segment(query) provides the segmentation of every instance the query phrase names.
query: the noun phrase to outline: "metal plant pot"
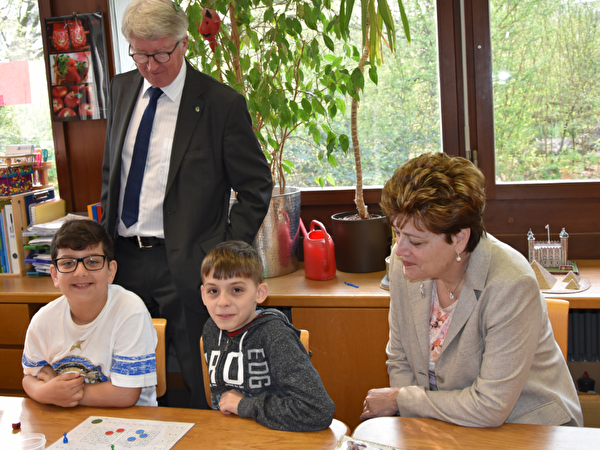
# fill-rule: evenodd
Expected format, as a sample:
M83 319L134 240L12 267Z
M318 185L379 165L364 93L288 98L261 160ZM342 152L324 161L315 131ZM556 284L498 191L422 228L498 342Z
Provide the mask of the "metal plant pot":
M344 272L357 273L363 273L381 271L386 269L385 258L390 255L391 241L391 228L382 212L378 211L370 213L377 217L361 220L347 219L350 217L356 215L356 211L333 214L332 219L332 233L335 246L335 252L337 269Z
M298 270L298 261L296 255L300 226L299 228L301 205L301 192L299 188L293 187L285 187L285 193L281 194L279 188L274 188L268 212L258 232L253 244L254 248L259 252L263 263L263 277L267 278L285 275Z

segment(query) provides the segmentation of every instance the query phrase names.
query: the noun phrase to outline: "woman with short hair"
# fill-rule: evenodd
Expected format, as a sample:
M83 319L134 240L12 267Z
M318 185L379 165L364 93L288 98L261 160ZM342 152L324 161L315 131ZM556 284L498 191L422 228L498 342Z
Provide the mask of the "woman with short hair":
M571 375L553 335L545 301L531 267L523 255L485 232L483 222L485 178L479 170L467 159L437 153L421 155L400 166L383 188L381 206L396 234L396 240L390 264L390 338L386 349L390 388L370 390L364 403L363 420L371 417L396 415L437 419L463 426L492 427L508 422L550 425L583 426L581 409Z

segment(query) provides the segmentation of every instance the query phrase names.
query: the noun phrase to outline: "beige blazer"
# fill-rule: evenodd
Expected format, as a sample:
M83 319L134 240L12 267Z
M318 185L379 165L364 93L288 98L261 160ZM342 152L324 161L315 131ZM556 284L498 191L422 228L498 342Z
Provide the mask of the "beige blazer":
M505 422L554 425L569 424L583 426L583 419L575 387L565 361L554 339L544 299L528 261L518 252L488 234L480 242L471 256L464 285L435 369L438 391L429 390L428 362L429 358L429 325L433 280L423 280L425 296L421 296L420 281L410 282L403 277L401 260L396 257L391 263L390 339L386 349L391 387L401 387L397 400L400 416L431 418L466 426L485 427L498 426Z

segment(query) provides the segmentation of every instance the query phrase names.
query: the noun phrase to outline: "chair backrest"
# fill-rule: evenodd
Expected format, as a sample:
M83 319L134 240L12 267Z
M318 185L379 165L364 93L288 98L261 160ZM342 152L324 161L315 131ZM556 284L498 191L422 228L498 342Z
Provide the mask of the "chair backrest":
M551 323L555 339L559 346L563 354L565 361L567 360L568 342L568 321L569 303L567 300L555 299L546 299L549 319Z
M203 341L203 337L201 335L200 342L200 348L202 368L203 381L204 385L205 397L208 405L212 408L212 404L210 388L210 381L207 363L205 354L204 349Z
M306 330L300 330L300 340L303 345L305 348L306 352L310 355L309 341L309 332Z
M204 350L203 339L201 336L200 341L200 348L204 388L206 400L209 406L212 404L210 388L210 382L208 368L205 354ZM301 342L305 348L306 352L310 355L309 344L309 332L306 330L300 330L300 338Z
M155 352L156 356L157 381L156 392L157 398L161 397L165 394L167 386L166 377L166 358L165 343L166 319L158 318L153 318L152 321L157 334L158 340Z

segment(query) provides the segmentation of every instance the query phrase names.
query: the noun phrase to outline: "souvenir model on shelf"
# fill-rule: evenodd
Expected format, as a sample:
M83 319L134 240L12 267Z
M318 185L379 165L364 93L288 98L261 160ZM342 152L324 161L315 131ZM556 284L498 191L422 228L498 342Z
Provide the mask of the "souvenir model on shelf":
M531 228L527 234L528 246L528 256L530 264L535 261L549 272L556 274L566 274L570 272L579 273L576 263L568 260L568 242L569 236L564 227L559 235L559 240L552 241L550 238L550 227L546 224L546 228L548 235L547 240L536 241Z
M583 291L589 288L591 284L588 280L580 277L578 268L575 262L568 260L568 240L569 236L564 227L560 233L558 241L551 241L550 236L549 224L545 226L548 236L547 240L537 242L531 229L527 233L529 262L534 271L541 290L546 293L574 293Z

